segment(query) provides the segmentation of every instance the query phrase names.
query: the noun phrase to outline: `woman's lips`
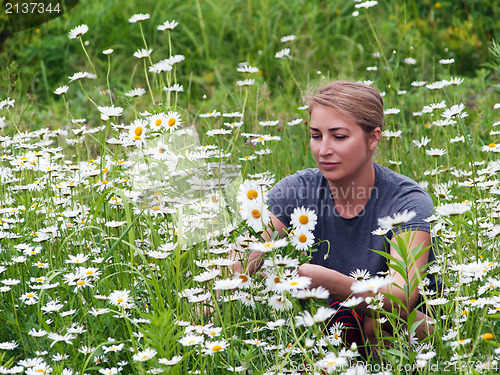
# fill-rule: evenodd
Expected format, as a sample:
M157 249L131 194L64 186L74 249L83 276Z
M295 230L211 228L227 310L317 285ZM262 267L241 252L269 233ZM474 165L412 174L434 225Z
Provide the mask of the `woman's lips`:
M327 162L320 162L320 165L325 169L333 169L337 167L341 163Z

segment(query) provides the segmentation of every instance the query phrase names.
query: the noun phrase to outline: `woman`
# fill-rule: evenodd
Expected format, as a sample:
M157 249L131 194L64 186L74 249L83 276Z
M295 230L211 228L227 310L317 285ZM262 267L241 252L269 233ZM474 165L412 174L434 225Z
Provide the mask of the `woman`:
M280 181L268 192L268 202L271 208L273 225L280 234L290 225L291 214L295 208L302 206L315 212L319 219L314 231L315 239L322 241L312 255L311 263L300 265L299 274L311 278L311 288L323 285L330 293L331 305L342 310L339 303L353 296L351 287L356 280L351 275L358 270L366 270L373 276L388 270L386 259L372 250L388 251L396 260L400 257L384 236L371 234L379 227L378 219L411 210L416 213L408 222L387 233L386 237L401 236L400 230L411 231L410 249L422 245L426 250L416 261L410 272L410 280L419 269L435 258L428 250L431 244L430 225L424 220L434 211L431 196L413 180L372 162L373 154L380 140L384 122L383 101L378 91L362 83L337 81L327 85L305 100L309 107L310 121L310 147L318 168L302 170ZM373 313L364 302L355 307L356 317L348 310L333 318L350 326L357 326L359 321L369 341L375 342ZM392 294L405 302L409 312L414 309L419 298L418 289L413 290L407 302L403 289L405 282L401 275L392 272L394 283L379 291ZM432 328L426 321L424 313L417 312L418 319L423 322L416 331L421 338L425 337ZM250 273L259 265L259 253L251 254ZM391 312L391 302L385 297L384 309ZM354 334L345 341L360 341ZM354 296L369 297L370 293L359 293ZM407 311L399 311L400 315L405 319Z

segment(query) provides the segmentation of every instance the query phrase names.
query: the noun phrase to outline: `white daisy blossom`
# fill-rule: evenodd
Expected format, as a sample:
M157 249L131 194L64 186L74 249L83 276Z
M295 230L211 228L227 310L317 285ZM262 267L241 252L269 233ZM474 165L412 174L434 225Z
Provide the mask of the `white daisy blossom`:
M132 55L138 58L144 58L150 56L153 51L153 49L149 49L147 50L143 48L143 49L138 50Z
M296 38L296 36L294 35L288 35L283 37L279 40L283 43L295 40Z
M255 79L247 79L243 80L240 80L236 81L236 84L239 86L248 86L255 85Z
M288 240L285 238L282 239L269 241L262 243L250 243L249 245L249 249L255 251L265 252L269 252L279 248L285 247L288 243Z
M112 116L121 116L123 111L123 108L119 107L115 107L114 105L110 106L98 106L98 109L101 113L102 114L108 117L108 118Z
M138 353L133 355L133 360L135 361L139 361L141 362L146 361L152 358L157 354L156 350L148 348L143 351L139 352Z
M237 69L238 72L247 73L257 73L259 72L259 68L247 65L248 64L244 64L240 66Z
M435 211L437 215L444 216L453 216L460 215L470 210L471 208L470 204L466 203L448 203L450 204L445 204L437 207Z
M105 49L107 50L103 50L102 53L106 55L109 55L113 53L115 51L112 49Z
M391 276L385 277L375 277L365 280L359 280L354 282L351 286L351 290L355 293L359 293L370 292L376 294L378 290L393 283L393 280Z
M406 223L412 219L416 214L414 211L405 210L405 211L397 213L392 216L388 216L378 219L378 225L383 229L393 229L398 227Z
M308 230L313 231L317 223L317 216L314 211L307 209L304 206L299 208L295 208L291 216L291 224L296 228L303 228Z
M326 320L334 314L335 314L337 310L327 307L321 306L313 316L309 311L306 311L301 315L295 317L296 325L299 326L304 326L308 327Z
M366 9L374 6L378 4L378 1L365 1L365 2L358 4L355 5L355 8L366 8Z
M56 95L60 95L66 93L67 93L67 92L69 88L69 86L65 85L63 86L61 86L57 88L54 92Z
M389 138L402 138L402 131L400 130L395 131L391 131L387 129L383 131L381 135L384 137Z
M72 75L74 76L67 77L71 80L68 82L76 81L74 80L82 79L90 76L88 72L78 72L74 74Z
M146 92L146 90L142 88L136 88L129 91L130 92L125 93L125 96L132 97L138 97L144 95Z
M161 31L169 30L173 30L176 26L180 23L174 20L173 20L171 21L166 21L162 24L157 26L157 29Z
M396 114L400 113L400 109L396 108L390 108L385 110L384 109L384 114L387 115L392 114Z
M144 14L140 13L136 14L133 15L133 16L129 18L129 22L132 23L134 23L145 20L150 19L150 14L148 13Z
M286 49L281 50L275 54L275 58L284 59L288 58L291 59L292 57L290 55L290 49L288 48L284 48Z
M292 238L290 240L292 244L297 250L306 250L311 247L314 243L314 238L315 238L313 233L307 229L303 228L297 228L293 230Z
M455 105L445 110L441 115L443 117L449 119L453 117L456 117L463 118L468 116L467 112L461 112L465 109L465 105L462 103Z
M430 149L425 151L426 154L430 156L436 157L445 155L447 152L447 150L446 149L432 148Z
M76 27L69 32L68 38L71 39L75 39L82 36L83 35L88 32L89 29L87 25L83 24Z
M165 358L159 358L158 361L161 364L172 366L178 363L182 360L182 356L178 355L173 357L169 360Z

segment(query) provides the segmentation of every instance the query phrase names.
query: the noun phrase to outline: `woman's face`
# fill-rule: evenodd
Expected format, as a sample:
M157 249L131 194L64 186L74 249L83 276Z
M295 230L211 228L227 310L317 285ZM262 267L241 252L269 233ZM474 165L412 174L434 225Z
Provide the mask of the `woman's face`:
M372 152L376 147L380 138L381 132L379 128L367 133L351 119L333 108L318 105L311 111L310 130L311 137L310 142L311 150L318 167L327 180L333 184L350 183L357 180L358 176L368 171L371 166Z

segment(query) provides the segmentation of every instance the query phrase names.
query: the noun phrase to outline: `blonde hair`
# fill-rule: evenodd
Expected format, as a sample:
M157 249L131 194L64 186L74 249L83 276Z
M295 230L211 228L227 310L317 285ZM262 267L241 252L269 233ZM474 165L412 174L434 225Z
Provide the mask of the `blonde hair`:
M334 81L321 88L305 95L303 99L308 106L309 115L315 107L319 105L333 108L353 119L365 132L369 132L378 127L382 130L384 125L383 99L377 90L363 83L348 81Z

